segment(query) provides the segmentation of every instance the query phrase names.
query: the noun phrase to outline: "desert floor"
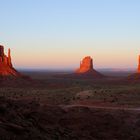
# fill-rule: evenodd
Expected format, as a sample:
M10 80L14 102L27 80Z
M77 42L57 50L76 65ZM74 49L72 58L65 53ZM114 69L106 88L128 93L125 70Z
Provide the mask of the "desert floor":
M140 80L129 79L125 77L131 73L107 73L108 78L98 79L85 79L67 78L64 76L68 72L53 72L27 71L22 73L29 75L32 78L28 79L1 79L0 84L0 139L5 140L49 140L126 140L136 140L140 139L140 133L139 135L140 127Z

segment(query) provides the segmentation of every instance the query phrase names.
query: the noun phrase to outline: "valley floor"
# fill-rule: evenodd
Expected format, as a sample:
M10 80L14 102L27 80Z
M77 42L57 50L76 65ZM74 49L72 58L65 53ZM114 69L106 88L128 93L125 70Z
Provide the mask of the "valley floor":
M139 82L129 82L123 79L122 81L118 78L114 78L98 80L60 78L47 75L47 78L37 79L30 79L29 81L23 80L24 81L16 80L7 80L1 81L0 90L0 139L5 140L74 140L140 140L140 133L139 135L140 128L140 89Z

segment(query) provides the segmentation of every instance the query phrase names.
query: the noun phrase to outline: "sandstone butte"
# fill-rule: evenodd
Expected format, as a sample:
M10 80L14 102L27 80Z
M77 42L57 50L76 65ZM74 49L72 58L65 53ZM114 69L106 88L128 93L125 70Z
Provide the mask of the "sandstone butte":
M21 77L22 75L17 71L15 69L12 64L11 58L10 49L8 49L8 56L5 55L4 50L4 46L0 45L0 77L7 76Z
M134 82L132 83L137 82L139 82L140 80L140 54L138 57L138 66L136 72L130 75L127 75L129 76L125 79L128 80L130 81L128 82Z
M93 61L91 57L90 56L86 56L80 63L80 67L77 71L76 69L76 73L83 73L93 70Z
M76 70L75 74L76 72L76 74L87 75L97 78L104 77L101 73L97 72L93 67L93 60L90 56L86 56L80 63L80 68Z
M138 61L138 66L137 73L140 73L140 56L139 54Z

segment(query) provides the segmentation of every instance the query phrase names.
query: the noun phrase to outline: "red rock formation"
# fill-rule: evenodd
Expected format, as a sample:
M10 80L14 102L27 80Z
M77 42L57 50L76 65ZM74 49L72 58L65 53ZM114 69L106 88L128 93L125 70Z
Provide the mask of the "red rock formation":
M79 77L83 78L81 77L88 78L100 78L105 77L105 76L96 71L93 67L93 60L90 56L86 56L82 61L81 63L80 61L80 68L78 70L77 69L75 73L78 75L74 75Z
M140 73L140 56L139 54L138 61L138 66L137 73Z
M18 77L22 75L14 69L12 65L10 52L10 48L8 51L8 55L7 57L4 53L4 46L0 45L0 76L14 76Z
M91 57L90 56L86 56L82 61L81 63L80 61L80 68L75 72L78 73L84 73L88 71L93 70L93 61Z
M127 75L129 76L125 79L126 81L124 82L135 83L140 83L140 54L138 57L138 65L136 73L134 73L130 75Z

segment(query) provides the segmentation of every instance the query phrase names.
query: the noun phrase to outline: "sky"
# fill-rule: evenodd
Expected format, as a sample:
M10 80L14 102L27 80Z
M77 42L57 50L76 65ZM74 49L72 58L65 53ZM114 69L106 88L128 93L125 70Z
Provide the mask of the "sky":
M81 59L86 56L90 55L93 59L93 64L95 68L115 68L119 69L130 68L136 68L138 56L140 53L140 0L0 0L1 11L0 14L0 44L4 45L6 50L11 47L12 55L12 60L15 67L29 69L27 68L42 69L74 69L78 67Z

